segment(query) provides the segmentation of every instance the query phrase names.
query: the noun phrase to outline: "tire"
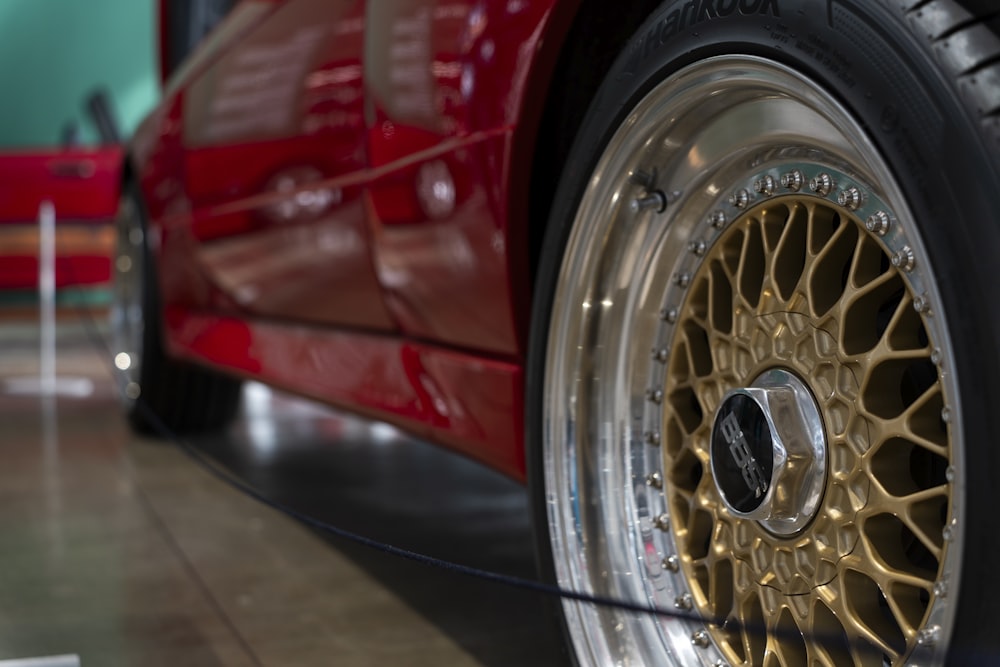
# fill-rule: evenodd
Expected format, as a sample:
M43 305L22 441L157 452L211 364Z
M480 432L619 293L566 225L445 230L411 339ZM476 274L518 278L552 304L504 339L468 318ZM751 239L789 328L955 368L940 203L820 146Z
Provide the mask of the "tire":
M671 621L565 600L558 610L576 664L787 665L989 664L1000 656L997 634L984 619L1000 618L1000 596L989 555L997 553L991 491L999 464L990 414L1000 399L1000 296L992 270L1000 261L1000 227L996 222L1000 93L996 12L949 0L897 2L878 0L671 0L661 5L627 44L596 95L574 143L554 201L536 285L527 376L528 465L543 576L565 588L644 603L690 616Z
M158 288L147 239L145 219L139 194L133 186L126 186L116 221L116 252L114 266L114 300L111 312L111 326L114 363L121 372L121 397L129 425L138 433L163 437L217 431L228 425L234 418L239 406L241 382L213 371L173 359L166 354L163 341Z

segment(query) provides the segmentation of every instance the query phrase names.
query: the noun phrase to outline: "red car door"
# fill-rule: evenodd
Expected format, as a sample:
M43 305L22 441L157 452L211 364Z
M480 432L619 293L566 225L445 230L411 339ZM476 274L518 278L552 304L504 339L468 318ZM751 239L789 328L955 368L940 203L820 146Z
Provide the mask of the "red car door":
M516 278L527 273L523 244L509 243L506 179L511 136L519 111L517 99L538 40L537 28L550 3L422 0L369 1L365 75L368 94L369 150L373 173L370 195L376 266L388 306L404 331L411 336L512 358L523 352L515 310L527 303L526 288Z
M190 240L199 269L223 296L214 306L271 318L385 330L393 326L382 300L372 264L362 194L367 166L361 57L364 43L364 0L284 0L268 18L196 76L184 92L183 113L186 181L191 210Z
M38 279L39 235L38 221L40 204L44 201L52 202L56 218L56 286L97 284L107 282L110 276L110 250L113 236L107 222L113 218L119 192L120 149L115 146L89 149L41 149L0 154L0 289L17 289L36 288Z

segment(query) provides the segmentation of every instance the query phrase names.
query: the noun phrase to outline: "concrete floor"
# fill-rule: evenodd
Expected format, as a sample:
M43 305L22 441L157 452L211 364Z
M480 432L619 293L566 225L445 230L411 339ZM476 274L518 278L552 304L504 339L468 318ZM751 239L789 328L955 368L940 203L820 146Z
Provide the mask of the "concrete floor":
M400 560L314 532L214 479L171 444L133 437L120 415L107 366L81 321L63 313L58 328L58 374L65 389L91 389L87 395L48 397L19 393L39 373L38 328L23 315L0 314L0 661L41 656L77 656L82 667L146 666L483 665L494 667L567 664L539 597ZM534 577L527 499L524 488L471 462L377 424L361 421L251 385L244 399L244 415L225 435L193 443L270 497L333 524L406 548L476 567L524 577Z

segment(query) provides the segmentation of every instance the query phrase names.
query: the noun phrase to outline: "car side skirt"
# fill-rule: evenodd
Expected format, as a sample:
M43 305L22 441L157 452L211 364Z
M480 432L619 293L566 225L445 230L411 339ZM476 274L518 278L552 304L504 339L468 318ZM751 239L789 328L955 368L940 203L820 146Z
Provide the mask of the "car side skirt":
M523 432L523 370L521 365L415 341L355 332L335 331L284 323L253 321L195 313L169 306L164 314L170 354L230 372L375 419L382 420L460 452L520 481L525 479Z

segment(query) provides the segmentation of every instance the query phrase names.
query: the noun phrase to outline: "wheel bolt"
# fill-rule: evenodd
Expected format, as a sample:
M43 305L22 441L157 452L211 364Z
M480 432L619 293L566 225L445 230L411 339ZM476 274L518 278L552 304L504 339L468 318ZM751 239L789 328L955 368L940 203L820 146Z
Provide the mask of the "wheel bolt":
M785 188L797 192L803 187L804 179L802 172L798 170L795 170L790 172L786 173L781 176L781 185Z
M679 316L679 311L675 308L671 308L661 311L661 315L663 320L671 324L676 323Z
M674 282L676 286L681 288L685 288L689 286L691 281L691 275L687 273L682 273L674 276Z
M915 311L921 314L927 314L930 310L930 303L928 297L925 295L918 295L913 300L913 306Z
M700 257L705 255L707 248L706 242L698 240L700 241L695 241L689 244L689 250L695 255Z
M777 186L775 179L772 176L768 175L758 180L754 184L755 191L766 196L772 196Z
M715 229L722 229L725 225L727 221L727 217L724 211L717 211L709 217L709 222Z
M666 532L670 531L670 525L669 514L664 513L657 516L654 520L655 527L661 531Z
M646 443L651 446L659 446L661 442L661 437L659 432L652 431L644 433L644 439Z
M859 189L855 187L851 187L841 192L838 196L838 203L852 211L855 211L860 208L863 202L863 196Z
M835 184L833 179L829 174L823 173L810 180L810 189L817 194L824 196L829 195L832 191Z
M916 639L918 645L927 647L936 645L940 641L941 628L937 624L923 629L918 632Z
M657 489L663 489L663 481L661 473L657 472L653 472L647 476L646 482L648 486Z
M732 195L729 200L730 204L735 207L741 209L745 209L750 203L752 198L748 189L741 189Z
M662 564L665 569L673 573L677 573L679 570L679 559L676 555L672 555L663 559Z
M686 593L676 597L674 603L675 607L682 610L689 611L693 608L693 597L689 594Z
M904 246L904 247L892 255L891 262L894 267L908 273L914 269L915 265L915 256L913 250L908 246Z
M954 519L942 529L942 537L945 542L952 542L955 536L954 533L956 525L956 521Z
M695 631L691 636L691 641L694 646L701 648L708 648L710 644L710 638L707 632L703 630Z
M646 396L648 401L658 404L662 403L663 395L662 390L651 390L653 389L647 391Z
M665 348L661 349L654 349L652 353L653 360L661 363L665 363L669 357L669 351Z
M868 218L866 225L866 229L870 232L882 237L887 234L891 226L891 217L884 211L879 211Z

